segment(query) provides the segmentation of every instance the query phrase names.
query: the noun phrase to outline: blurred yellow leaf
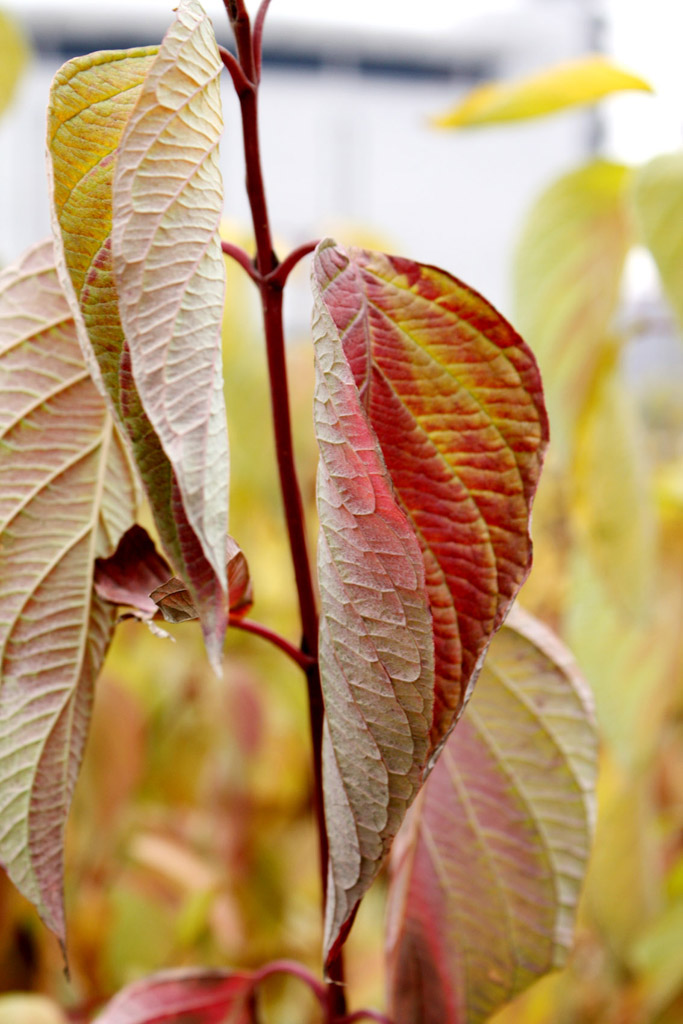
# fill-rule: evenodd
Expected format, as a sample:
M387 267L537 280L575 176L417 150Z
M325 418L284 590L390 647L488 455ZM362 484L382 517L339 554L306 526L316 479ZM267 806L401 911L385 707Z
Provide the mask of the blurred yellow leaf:
M639 624L630 616L622 614L613 603L600 572L584 551L578 550L573 553L564 637L593 690L598 722L604 739L623 766L641 766L653 752L667 701L666 682L676 683L670 670L675 651L677 633L674 627L676 608L651 622Z
M17 23L4 12L0 11L0 114L8 107L13 97L16 87L28 58L28 46L24 36Z
M633 193L636 223L644 243L651 251L660 273L664 290L679 320L683 327L683 151L656 157L634 173Z
M609 327L617 301L625 256L632 242L626 195L630 172L625 166L597 160L559 179L540 197L529 214L517 252L514 275L517 328L536 353L543 375L551 428L552 447L561 457L570 447L572 430L607 342Z
M643 933L634 944L630 961L632 967L641 975L644 992L644 1000L652 1013L665 1008L683 989L683 900L665 910Z
M613 93L628 90L652 91L648 83L641 78L618 67L601 55L589 55L559 64L516 81L487 83L471 92L463 101L444 114L434 119L435 125L445 128L463 127L522 120L543 116L564 109L592 104Z
M31 995L10 995L0 997L0 1024L66 1024L66 1018L52 1001L41 996Z
M615 353L605 354L578 424L575 439L576 448L573 469L573 508L576 540L592 563L612 605L640 619L647 613L653 595L656 569L655 522L654 506L635 409L621 381Z
M659 854L656 815L647 778L625 770L608 755L603 758L598 790L598 817L594 848L586 880L580 917L597 929L612 952L623 956L647 922L655 920L661 902L661 887L658 876L658 862Z

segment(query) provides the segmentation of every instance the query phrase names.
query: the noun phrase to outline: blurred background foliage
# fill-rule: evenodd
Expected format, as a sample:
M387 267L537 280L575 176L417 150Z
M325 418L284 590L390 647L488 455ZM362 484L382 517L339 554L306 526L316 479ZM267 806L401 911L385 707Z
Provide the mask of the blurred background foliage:
M672 1024L683 1021L683 848L683 410L679 378L648 373L651 337L680 335L683 288L683 155L671 154L636 169L597 160L568 174L542 194L527 218L514 269L515 325L537 353L546 383L553 439L534 512L535 565L520 600L565 637L594 692L603 745L597 835L579 919L574 953L565 969L546 978L495 1017L495 1024ZM252 636L231 630L226 646L224 679L217 681L206 664L195 624L172 628L175 642L159 640L137 622L120 625L99 684L91 735L69 825L66 869L71 981L63 975L60 951L27 904L0 875L0 993L0 1013L0 1024L52 1024L89 1020L93 1009L125 983L164 966L200 964L252 967L281 956L295 958L318 970L321 932L316 838L311 810L307 709L303 677L280 653ZM255 291L237 266L229 263L223 340L232 455L231 531L248 557L256 592L252 615L296 642L298 615L278 493L264 357ZM348 946L347 969L352 1007L383 1004L382 946L384 882L381 878L363 903ZM315 448L311 430L312 354L308 340L292 338L289 348L291 395L302 486L314 545ZM644 245L652 252L661 276L663 301L653 316L628 314L622 282L629 252ZM318 1019L307 990L297 982L279 978L264 990L265 1020L302 1023ZM24 55L24 45L16 35L13 70L0 52L0 109L9 101ZM388 248L382 240L339 228L338 240ZM251 248L238 225L224 225L227 237ZM3 21L0 40L14 37Z

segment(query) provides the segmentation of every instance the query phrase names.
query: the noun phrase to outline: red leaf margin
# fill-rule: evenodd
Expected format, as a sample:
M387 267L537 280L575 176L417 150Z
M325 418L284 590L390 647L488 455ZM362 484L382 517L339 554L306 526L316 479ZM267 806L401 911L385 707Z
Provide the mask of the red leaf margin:
M163 972L129 985L115 996L94 1020L92 1024L178 1024L182 1021L188 1024L224 1024L231 1010L230 1024L248 1024L246 1005L255 983L253 974L247 973L186 969Z

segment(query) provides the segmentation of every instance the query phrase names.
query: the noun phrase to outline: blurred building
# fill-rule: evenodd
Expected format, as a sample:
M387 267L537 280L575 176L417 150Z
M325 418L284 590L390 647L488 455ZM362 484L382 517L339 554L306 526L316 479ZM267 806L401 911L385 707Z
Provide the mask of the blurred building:
M592 5L582 0L510 0L504 12L485 14L488 4L466 5L476 11L451 32L348 28L332 30L282 18L288 0L273 2L266 32L262 103L262 132L266 180L275 232L287 244L356 226L390 250L446 267L508 310L509 262L523 215L541 187L586 156L596 142L596 114L579 112L512 126L457 134L434 130L427 121L485 78L514 76L596 48L598 26ZM69 0L3 0L23 22L35 47L35 58L14 105L0 123L0 257L4 263L49 232L49 213L44 171L45 110L51 78L64 60L89 50L126 47L159 41L172 16L173 0L139 0L135 3L86 3ZM226 79L224 105L226 128L222 152L226 218L248 225L237 105ZM220 0L207 3L221 43L229 44L229 29ZM307 313L295 295L292 309L296 322Z

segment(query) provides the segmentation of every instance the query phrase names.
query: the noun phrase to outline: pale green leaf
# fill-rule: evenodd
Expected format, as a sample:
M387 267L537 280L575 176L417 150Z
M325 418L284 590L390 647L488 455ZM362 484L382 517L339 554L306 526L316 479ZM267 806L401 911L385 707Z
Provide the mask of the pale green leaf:
M575 542L591 562L604 590L609 604L637 621L650 611L655 588L656 540L654 505L636 410L616 364L617 352L608 352L596 371L594 382L577 423L572 471L572 518Z
M631 172L626 167L598 160L558 180L539 198L528 216L516 255L514 285L516 325L538 358L544 382L554 448L563 458L567 455L574 426L606 347L612 345L607 339L618 296L625 257L632 240L626 197Z
M673 669L677 638L677 608L668 605L650 620L638 621L614 601L609 579L603 578L600 568L585 550L577 549L572 553L567 591L566 639L595 695L597 717L603 738L622 765L641 766L655 749L667 700L665 681Z
M599 933L608 947L624 962L633 944L648 925L655 920L661 907L661 840L656 809L652 800L651 779L646 772L635 772L625 768L605 750L601 759L596 836L583 894L582 917L591 929Z
M683 151L656 157L634 173L633 191L636 222L643 242L650 249L659 270L665 292L683 330Z
M472 699L402 827L393 847L387 938L390 1016L399 1024L482 1024L493 1012L544 973L564 963L572 941L575 914L590 847L594 814L593 793L597 764L597 743L587 691L561 643L534 619L513 609L513 614L493 640Z
M85 369L70 310L57 280L51 241L29 251L20 264L0 274L0 390L4 396L0 416L0 596L0 857L14 883L36 906L46 923L64 943L65 934L62 895L63 838L66 818L87 735L93 688L113 627L113 610L92 591L95 557L110 555L133 519L137 495L131 464L103 401Z
M449 111L434 119L439 127L454 128L524 120L554 113L561 110L594 104L606 96L627 90L651 91L651 87L641 78L618 67L602 55L590 55L559 64L516 81L487 83L471 92L464 100Z
M629 963L640 975L644 986L648 1008L652 1014L665 1008L678 994L683 993L683 957L680 952L683 948L683 901L679 901L665 910L643 933L635 942Z

